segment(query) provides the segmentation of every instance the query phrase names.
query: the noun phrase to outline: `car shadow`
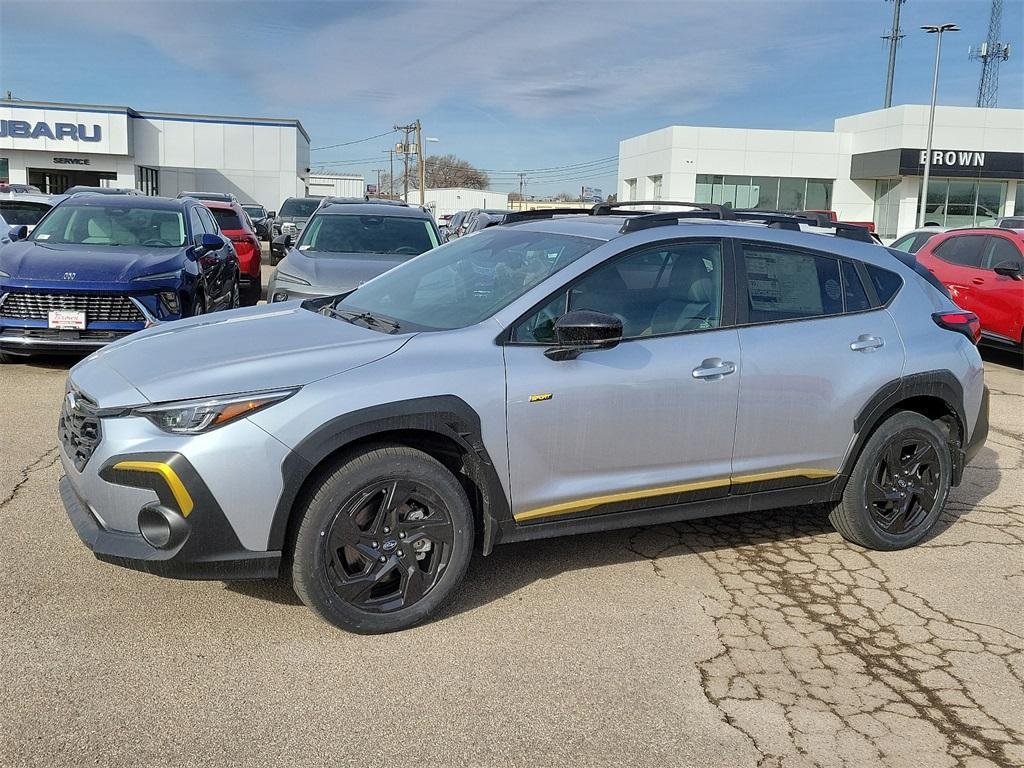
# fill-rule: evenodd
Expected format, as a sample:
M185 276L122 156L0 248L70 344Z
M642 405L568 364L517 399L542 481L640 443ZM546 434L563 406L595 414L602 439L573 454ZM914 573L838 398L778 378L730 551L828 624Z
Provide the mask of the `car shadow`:
M1024 370L1024 352L982 345L979 350L984 361L1018 369Z

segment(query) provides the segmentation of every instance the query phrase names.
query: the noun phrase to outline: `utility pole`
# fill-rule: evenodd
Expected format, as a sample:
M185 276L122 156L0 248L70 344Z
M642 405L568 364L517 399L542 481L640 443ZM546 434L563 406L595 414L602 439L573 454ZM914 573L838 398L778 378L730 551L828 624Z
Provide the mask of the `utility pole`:
M932 145L940 59L942 33L960 31L958 25L951 23L944 23L939 25L925 25L920 28L930 34L936 34L937 40L929 118L926 147L925 165L922 186L920 194L920 203L917 227L924 226L926 211L927 196L932 158Z
M415 123L417 154L417 162L419 169L419 173L420 207L425 206L425 165L423 151L422 126L418 118Z
M900 41L904 36L901 31L899 26L901 6L906 0L892 0L894 8L891 32L881 39L888 40L890 44L884 105L885 109L891 107L897 48Z
M381 197L382 193L381 184L381 175L385 169L375 169L377 176L377 198Z
M519 178L519 210L525 210L523 193L524 193L525 174L521 172L518 174Z
M399 126L398 124L394 126L394 131L402 131L404 135L400 153L404 162L403 183L403 201L407 202L408 198L409 172L409 135L416 127L416 123L412 124Z

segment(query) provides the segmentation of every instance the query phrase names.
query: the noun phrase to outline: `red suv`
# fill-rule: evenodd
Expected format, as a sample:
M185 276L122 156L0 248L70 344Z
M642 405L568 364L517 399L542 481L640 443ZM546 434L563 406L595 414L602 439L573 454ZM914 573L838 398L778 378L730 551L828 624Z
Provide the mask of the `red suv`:
M243 304L253 305L257 303L262 294L261 269L261 248L259 239L248 217L238 203L233 201L201 200L204 205L211 210L224 236L231 240L237 253L240 269L241 298Z
M1022 328L1024 324L1024 230L981 228L955 230L934 236L916 253L917 259L947 286L953 299L959 306L976 314L981 322L983 341L1000 346L1024 347Z

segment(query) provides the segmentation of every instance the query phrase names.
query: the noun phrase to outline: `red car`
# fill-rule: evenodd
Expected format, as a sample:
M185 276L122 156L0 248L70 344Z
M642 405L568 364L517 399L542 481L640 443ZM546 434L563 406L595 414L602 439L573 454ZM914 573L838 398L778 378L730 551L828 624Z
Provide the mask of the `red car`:
M240 267L241 300L243 304L252 305L257 303L262 293L261 270L261 247L259 239L248 217L238 203L233 201L201 200L204 205L211 210L224 236L231 240L237 253Z
M999 346L1023 349L1022 328L1024 324L1024 230L980 228L954 230L932 237L916 254L918 261L936 275L948 288L952 298L960 307L978 315L982 329L982 341Z

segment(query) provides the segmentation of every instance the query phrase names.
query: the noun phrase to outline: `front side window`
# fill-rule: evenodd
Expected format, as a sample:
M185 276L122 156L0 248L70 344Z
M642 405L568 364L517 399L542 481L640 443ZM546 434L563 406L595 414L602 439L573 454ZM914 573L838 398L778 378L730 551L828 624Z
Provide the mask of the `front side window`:
M75 205L69 202L58 206L33 230L30 239L40 242L91 245L143 245L149 247L181 247L185 241L185 232L182 214L178 211L123 206Z
M987 235L963 235L952 237L937 245L933 251L935 256L948 263L977 268L981 268L983 251L986 244Z
M204 207L196 209L203 221L205 230L209 233L214 234L220 234L220 229L209 210Z
M747 244L743 248L748 288L748 318L751 324L841 314L843 310L843 298L838 260L824 256Z
M402 264L360 287L337 304L337 308L383 316L397 321L403 329L449 330L476 324L490 317L555 273L602 243L596 239L536 232L513 228L492 228L469 237L458 239Z
M522 321L513 331L512 340L517 342L550 344L555 342L554 323L568 310L592 310L615 316L622 321L624 339L671 334L720 327L722 312L722 255L720 242L660 244L662 245L638 251L594 269L565 292L561 293L545 306Z
M313 257L318 253L345 254L376 254L416 256L438 246L437 238L430 222L426 219L394 216L344 214L322 214L314 217L303 233L298 243L298 249Z
M983 263L985 268L992 269L996 266L1008 262L1018 264L1024 268L1024 258L1016 246L1007 238L995 236L991 236L989 245L985 255Z

